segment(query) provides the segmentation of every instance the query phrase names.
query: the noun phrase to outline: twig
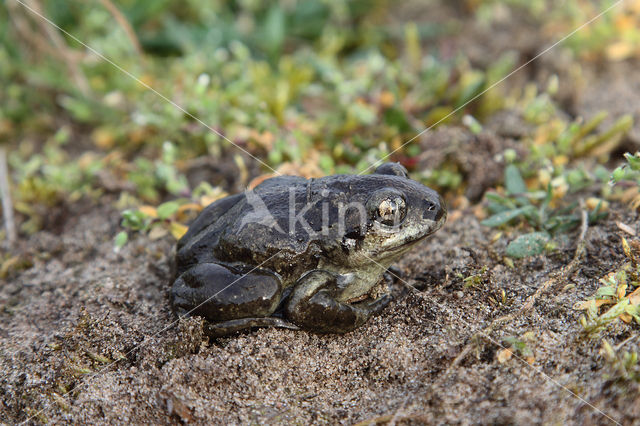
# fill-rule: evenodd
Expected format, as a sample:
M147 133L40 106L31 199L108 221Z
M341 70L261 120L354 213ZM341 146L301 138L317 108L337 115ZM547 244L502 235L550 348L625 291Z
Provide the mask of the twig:
M534 306L537 299L551 287L558 282L566 279L574 273L581 263L586 251L585 247L586 245L585 239L588 228L588 216L583 203L582 199L580 204L582 209L581 220L581 231L579 235L577 245L574 256L571 262L563 267L560 271L554 274L541 285L535 292L527 298L523 306L516 312L503 316L492 321L488 326L474 334L468 343L459 354L438 381L438 383L443 382L474 348L480 337L488 338L498 325L510 322L528 313Z
M3 216L7 239L10 249L15 242L17 237L13 213L13 207L10 192L6 155L6 151L4 147L0 146L0 194L2 202Z
M19 3L9 1L6 5L9 18L12 23L16 33L18 42L26 42L31 49L24 50L29 53L43 52L48 52L51 50L48 41L39 32L35 31L21 12Z
M126 18L119 9L115 6L111 0L101 0L102 5L112 14L114 18L122 28L139 56L143 56L143 50L136 34L131 25Z
M450 374L466 357L474 348L475 344L476 338L479 334L478 332L471 337L472 342L466 345L461 352L460 352L449 366L445 372L436 383L442 383Z
M617 345L616 345L614 349L617 351L626 344L636 339L639 335L637 334L635 334L626 339L622 342Z
M83 95L88 96L91 92L89 84L84 74L78 64L78 56L76 52L67 45L63 37L53 28L41 19L34 22L40 30L37 37L38 30L31 33L24 21L17 11L17 6L12 2L8 2L8 9L17 31L27 40L39 50L55 57L66 66L72 80L78 89ZM24 0L30 8L42 15L42 7L38 0L32 0L28 1ZM49 41L43 43L43 39Z
M42 20L36 20L37 24L48 37L57 50L60 52L64 59L72 79L82 94L88 96L91 91L86 77L80 68L70 48L57 30ZM39 13L42 13L42 8L38 0L31 0L30 6Z

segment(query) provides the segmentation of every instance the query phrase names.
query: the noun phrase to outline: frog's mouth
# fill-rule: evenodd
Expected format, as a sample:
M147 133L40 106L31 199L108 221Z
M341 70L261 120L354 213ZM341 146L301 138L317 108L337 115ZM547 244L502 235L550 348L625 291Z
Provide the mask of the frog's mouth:
M352 304L356 304L372 298L370 294L369 293L365 293L359 296L350 298L346 300L345 303Z
M402 244L396 247L386 248L379 251L380 252L373 253L373 257L381 261L387 259L391 259L391 262L401 255L411 250L415 246L422 241L429 237L432 234L427 234L422 236L406 241Z
M380 259L395 258L400 255L401 255L410 250L416 245L429 237L442 227L446 220L446 213L440 217L437 222L433 222L432 226L428 227L426 232L414 234L410 236L400 237L400 243L398 244L391 245L380 244L376 246L372 253L372 257L375 259Z

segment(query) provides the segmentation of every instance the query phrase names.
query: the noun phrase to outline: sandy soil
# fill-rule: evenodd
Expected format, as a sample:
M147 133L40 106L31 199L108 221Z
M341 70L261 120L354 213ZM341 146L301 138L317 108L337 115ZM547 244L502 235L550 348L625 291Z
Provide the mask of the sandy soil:
M169 307L168 293L174 244L169 238L155 241L139 236L115 254L112 239L118 230L119 214L107 196L99 204L83 202L68 206L60 225L22 240L12 253L22 265L0 282L0 417L4 422L53 423L161 424L262 423L304 423L529 424L640 424L640 385L615 382L600 352L602 337L615 346L638 333L638 325L617 322L596 339L583 335L573 304L593 296L600 277L623 263L618 221L640 232L638 215L622 205L612 205L609 217L587 230L586 256L575 273L540 295L531 311L476 341L471 338L494 319L519 310L531 294L572 260L580 231L569 233L552 253L521 260L509 267L502 258L506 244L519 230L492 243L495 231L480 225L473 206L452 208L447 225L398 264L392 305L360 329L345 335L318 335L300 331L264 329L212 341L203 336L201 320L194 318L177 322ZM473 183L466 195L474 201L499 180L503 166L494 154L516 145L518 121L506 130L508 114L477 139L461 128L442 129L420 139L421 145L435 150L456 134L456 149L446 153L447 161L455 160ZM567 98L567 113L584 114L612 105L613 113L639 111L637 99L626 95L626 106L602 95L610 89L602 74L586 73L601 84L585 84ZM497 358L513 336L525 340L531 352L526 360L518 355L506 360ZM420 167L435 167L442 157L425 156ZM481 279L472 287L465 286L462 278L478 274ZM557 66L562 57L546 61L541 75ZM615 80L624 94L624 71ZM635 130L625 147L633 148L637 142ZM638 350L638 339L625 345L626 350ZM474 349L460 357L469 342ZM527 37L522 50L532 50ZM231 189L238 183L227 180L224 184Z
M169 240L152 242L140 236L117 254L113 251L112 235L117 231L119 213L105 205L88 211L69 221L58 235L42 231L24 243L22 253L34 266L3 281L0 293L0 375L2 394L1 416L12 423L33 416L30 422L90 422L99 419L108 423L247 422L292 422L351 423L367 420L407 419L430 423L609 423L591 404L622 423L636 422L640 415L639 391L610 384L598 341L583 336L573 304L594 294L598 278L623 260L616 221L622 221L640 232L636 215L616 207L608 219L587 231L587 256L578 272L567 282L559 283L538 299L532 312L497 330L450 371L446 371L472 335L492 319L518 309L540 284L572 258L577 231L554 254L516 261L514 270L502 263L503 239L491 245L492 231L483 228L470 210L454 210L445 228L413 251L397 268L401 279L396 284L394 302L380 315L355 332L344 335L317 335L299 331L263 329L210 342L203 337L201 320L193 319L176 324L168 306L169 268L174 246ZM527 334L534 359L531 365L516 357L501 363L495 354L508 345L503 339ZM613 343L624 341L636 328L620 323L611 327L605 336ZM479 273L483 265L482 282L466 288L460 277Z

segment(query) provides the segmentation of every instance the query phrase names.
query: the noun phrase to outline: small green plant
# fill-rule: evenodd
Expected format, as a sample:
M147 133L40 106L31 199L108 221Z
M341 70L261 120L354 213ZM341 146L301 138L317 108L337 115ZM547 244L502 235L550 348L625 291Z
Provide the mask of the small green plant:
M483 267L475 271L471 275L465 276L464 274L457 272L456 277L462 281L464 288L472 288L479 287L484 281L488 279L488 275L487 272L489 268L487 266L483 266Z
M624 156L626 160L626 163L616 168L611 175L611 184L616 186L622 191L619 195L620 200L627 203L635 210L640 209L640 152L636 152L635 154L625 153Z
M604 339L602 343L601 353L606 361L611 372L606 377L617 382L635 382L640 383L640 365L638 361L638 352L634 351L625 351L621 353L619 350L613 347Z
M627 261L619 269L608 274L599 280L601 284L592 299L574 304L574 309L587 311L580 318L580 323L587 334L596 334L604 330L609 324L618 319L627 323L635 322L640 325L640 265L637 260L637 255L640 245L635 241L631 244L623 237L622 244Z
M614 197L618 198L621 201L627 203L635 210L640 209L640 151L633 154L626 152L624 156L626 163L616 168L611 174L611 179L610 183L615 187Z
M535 362L534 352L531 346L535 341L535 334L530 331L518 337L512 336L503 339L504 345L502 349L497 354L497 360L501 363L503 363L510 359L515 354L516 354L530 364Z
M618 167L613 171L612 176L612 183L617 183L626 180L640 182L640 152L636 152L635 154L625 153L624 156L626 160L626 164Z
M176 166L178 153L175 145L169 141L165 141L162 146L162 152L160 158L154 161L140 157L136 159L134 165L127 174L127 180L135 185L135 193L144 200L155 203L159 200L162 192L167 192L174 195L188 195L189 189L186 177L179 172Z
M487 193L488 209L492 215L481 222L484 226L497 227L512 223L525 221L535 231L519 236L508 244L506 251L507 255L517 258L525 257L542 253L546 247L549 247L555 234L568 231L580 224L581 220L578 210L578 203L574 202L564 206L552 207L552 203L558 196L550 182L547 186L546 191L529 191L519 170L515 165L511 164L505 168L504 178L506 194L502 195L496 192ZM592 223L606 216L606 212L601 211L601 204L588 213L588 221Z
M509 345L512 349L517 352L522 356L526 358L533 357L533 350L529 347L528 343L530 343L533 338L533 336L528 333L519 338L517 337L508 337L504 339L505 343Z
M154 240L170 235L178 241L187 231L186 222L205 207L218 199L228 195L219 188L215 188L206 183L202 183L192 192L190 198L180 198L163 203L155 207L146 205L131 209L123 210L121 225L124 229L116 234L114 241L114 249L118 252L128 241L130 233L135 232L148 235L150 239Z
M598 131L610 114L605 111L601 111L585 121L581 116L570 122L559 117L549 94L545 92L530 101L528 108L537 104L536 99L545 98L544 102L549 104L550 113L537 120L529 120L539 125L536 129L535 140L546 142L531 145L532 157L541 159L548 158L560 163L569 159L589 157L601 158L601 161L608 159L623 140L623 136L633 127L633 117L629 115L623 115L603 131ZM525 108L524 116L528 116Z
M484 265L481 269L470 275L466 277L462 274L457 274L458 278L460 278L464 284L464 288L475 287L479 286L488 278L487 273L488 267Z
M62 127L44 143L41 152L35 154L33 145L27 143L19 150L10 153L9 162L16 182L15 201L15 208L25 219L21 222L20 231L27 234L31 234L40 230L45 222L53 207L59 206L70 201L76 201L84 196L96 196L100 194L95 185L95 177L103 167L100 161L89 153L80 159L71 160L64 147L69 141L69 127ZM23 159L28 155L28 160Z

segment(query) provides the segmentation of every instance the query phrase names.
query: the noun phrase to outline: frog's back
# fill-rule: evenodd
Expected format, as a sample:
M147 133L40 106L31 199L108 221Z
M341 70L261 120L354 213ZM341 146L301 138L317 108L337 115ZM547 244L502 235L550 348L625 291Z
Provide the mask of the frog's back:
M220 237L216 249L218 256L232 259L253 257L253 262L260 263L275 255L277 260L291 259L299 261L308 261L310 256L315 256L318 251L342 239L338 232L338 224L341 207L353 202L362 206L369 189L366 185L369 176L336 175L317 179L305 179L300 177L284 176L269 179L251 191L246 191L241 202L237 203L216 225Z
M365 196L375 187L370 176L335 175L317 179L306 179L301 177L283 176L268 179L254 189L223 200L234 199L226 202L223 209L207 207L179 244L179 257L189 264L216 261L254 265L273 270L283 275L295 276L314 267L328 251L340 246L342 239L341 233L349 233L349 229L341 230L338 224L340 207L352 203L363 205Z
M222 261L246 263L270 269L283 275L297 275L299 268L307 269L313 263L318 251L314 243L313 236L297 223L293 232L290 232L290 221L295 221L295 215L308 205L312 181L300 177L282 176L267 180L253 190L243 193L243 199L232 208L216 223L215 230L219 236L214 248L215 256ZM290 203L295 202L293 217L290 216ZM307 211L314 209L312 205Z

